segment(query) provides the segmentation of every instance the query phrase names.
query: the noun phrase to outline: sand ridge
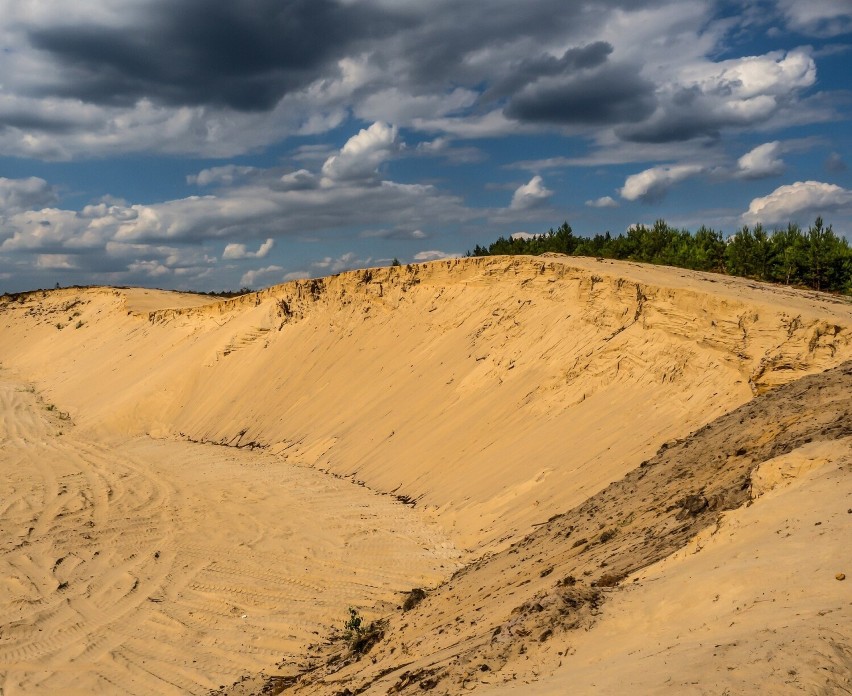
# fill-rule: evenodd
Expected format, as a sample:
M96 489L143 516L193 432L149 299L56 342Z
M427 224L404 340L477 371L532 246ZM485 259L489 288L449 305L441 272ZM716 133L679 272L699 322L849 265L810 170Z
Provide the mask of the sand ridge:
M369 663L351 665L328 680L329 694L350 687L376 693L456 689L552 674L561 658L553 637L569 626L594 629L611 588L590 583L662 560L704 529L704 515L672 522L685 495L715 496L666 480L646 495L655 505L639 509L630 498L630 473L665 447L680 452L688 437L755 403L852 357L852 304L839 298L709 274L593 259L495 257L366 270L290 283L229 300L107 288L43 291L0 299L3 449L0 465L15 488L1 516L10 601L0 612L15 628L0 635L0 682L9 693L50 693L77 683L84 692L116 693L115 682L141 693L200 693L243 678L240 694L265 684L261 673L289 677L303 668L307 645L319 646L311 662L323 676L324 638L340 626L350 603L370 618L394 614L407 589L442 586L415 612L393 621ZM756 410L762 432L737 422L712 447L727 452L738 431L762 452L805 423L801 413L778 413L775 426ZM741 480L726 479L708 515L745 501ZM643 556L622 545L652 526L660 546ZM733 452L729 464L746 479L755 462ZM815 411L830 419L846 411L825 405L808 392ZM562 605L574 607L567 623L548 623ZM583 518L577 522L553 536L570 509ZM444 585L462 560L474 563ZM312 694L318 683L306 680L295 687ZM562 571L582 553L582 569ZM618 517L617 534L600 541ZM103 607L93 611L90 590Z
M400 494L437 514L465 548L498 547L623 475L666 440L685 435L764 390L851 357L852 306L812 294L763 287L749 281L627 263L499 257L350 272L325 279L297 281L258 293L197 307L133 313L118 290L40 301L41 324L16 320L0 333L3 354L95 436L147 434L223 443L255 443L278 455L364 482L373 489ZM72 301L80 302L82 328L67 324L58 334L54 323ZM17 317L35 308L9 302L3 314ZM99 374L94 383L83 375Z

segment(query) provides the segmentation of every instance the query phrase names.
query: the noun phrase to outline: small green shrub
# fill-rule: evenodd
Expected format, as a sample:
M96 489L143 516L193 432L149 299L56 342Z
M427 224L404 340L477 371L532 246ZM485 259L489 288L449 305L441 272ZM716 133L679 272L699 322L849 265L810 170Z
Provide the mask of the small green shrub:
M348 620L345 622L344 627L345 631L350 632L360 632L362 629L363 619L355 608L349 607L348 611L350 615Z
M370 649L385 636L385 623L380 621L375 622L365 625L363 618L355 608L349 607L349 618L344 624L344 638L348 643L350 652L359 656L368 653Z

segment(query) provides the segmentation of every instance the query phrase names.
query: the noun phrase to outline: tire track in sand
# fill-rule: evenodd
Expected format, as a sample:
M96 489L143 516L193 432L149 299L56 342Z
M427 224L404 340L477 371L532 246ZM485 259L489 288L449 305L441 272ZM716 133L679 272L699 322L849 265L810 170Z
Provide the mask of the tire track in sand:
M6 696L22 694L199 694L302 653L304 646L344 619L347 606L371 607L379 603L396 602L412 585L431 584L454 569L458 555L446 539L405 506L309 469L289 467L269 455L187 443L139 440L108 445L87 439L29 390L0 376L0 480L7 482L0 498L0 691Z

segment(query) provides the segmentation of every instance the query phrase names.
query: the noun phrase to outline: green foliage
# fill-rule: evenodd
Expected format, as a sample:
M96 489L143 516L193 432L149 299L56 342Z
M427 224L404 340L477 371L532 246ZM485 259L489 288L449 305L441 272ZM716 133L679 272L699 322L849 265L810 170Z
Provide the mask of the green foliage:
M520 238L499 238L487 247L476 245L468 256L536 254L555 252L572 255L637 261L747 277L770 282L807 286L816 289L852 294L852 250L847 240L839 236L818 217L805 233L795 224L768 232L762 225L744 226L726 239L721 232L702 226L695 233L671 227L663 220L657 220L653 226L635 225L629 228L626 234L614 236L609 232L589 238L577 237L567 223L542 235Z
M367 626L356 608L349 607L349 618L344 624L344 639L348 642L350 651L359 656L365 654L378 642L384 637L386 624L382 622L372 622Z
M548 252L568 254L573 254L579 241L573 234L572 228L566 222L555 231L551 229L545 234L528 237L511 237L507 239L501 236L487 248L476 245L473 252L468 252L468 256L509 255L537 255Z
M349 619L344 624L345 631L358 633L362 631L363 619L355 608L349 606Z

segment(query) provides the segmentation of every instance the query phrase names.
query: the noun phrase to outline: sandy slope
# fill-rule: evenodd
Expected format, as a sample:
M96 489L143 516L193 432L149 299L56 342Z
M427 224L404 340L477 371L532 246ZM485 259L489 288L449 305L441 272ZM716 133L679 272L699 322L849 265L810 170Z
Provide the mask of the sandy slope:
M104 446L79 435L74 426L21 385L0 380L1 477L4 483L0 519L0 694L202 694L240 675L301 652L305 644L344 620L347 606L394 604L410 581L433 583L454 567L457 554L439 530L428 528L408 507L314 471L281 466L269 455L189 443L134 440Z
M624 592L612 597L593 629L573 642L573 654L563 659L561 668L536 682L497 690L498 694L563 695L569 685L572 693L680 693L709 694L755 692L845 693L852 687L852 600L847 582L836 581L836 573L852 569L852 548L849 543L852 501L852 439L812 443L762 464L753 480L769 479L772 490L760 491L754 505L727 513L681 552L627 579Z
M411 611L389 615L384 637L361 661L340 641L317 650L293 692L301 694L416 694L425 690L448 696L479 687L486 693L663 693L846 693L852 686L852 604L844 575L852 561L848 544L852 504L852 364L793 382L755 399L690 436L661 449L653 458L577 507L559 515L510 548L465 567ZM794 484L767 492L767 486L779 481Z
M61 685L114 693L118 682L141 692L202 690L287 660L289 674L308 642L340 622L347 605L392 609L409 587L435 585L455 567L459 547L484 557L429 602L415 629L396 622L374 669L354 664L339 675L345 685L389 668L375 694L395 685L416 692L450 662L476 655L481 637L506 620L505 613L554 584L556 558L574 558L576 535L565 548L542 541L528 561L513 560L525 536L554 515L578 509L654 454L662 443L684 437L763 393L852 358L852 305L834 298L711 275L632 264L579 259L497 257L348 273L326 279L296 282L234 300L198 305L204 298L141 290L71 289L0 299L0 361L4 370L2 474L14 489L0 504L7 597L0 611L0 668L8 692L50 693ZM605 571L590 565L587 581L562 592L577 605L576 626L594 625L600 612L587 584ZM550 673L561 658L545 640L540 655L507 659L517 674ZM704 527L662 527L662 542L645 564L664 558ZM462 667L435 682L436 689L503 681L507 672L470 680ZM414 509L344 480L417 502ZM420 678L400 676L408 662L420 664ZM464 604L485 594L492 598L480 606ZM20 389L32 383L43 401ZM600 518L592 538L612 523ZM612 498L625 511L634 502Z
M323 280L296 282L254 295L205 307L134 314L119 291L63 292L8 305L0 320L1 354L90 432L166 436L182 433L196 440L263 444L273 453L363 481L373 488L415 498L467 547L504 543L622 476L665 440L685 435L762 390L852 357L850 304L723 277L643 266L570 259L488 258L349 273Z

